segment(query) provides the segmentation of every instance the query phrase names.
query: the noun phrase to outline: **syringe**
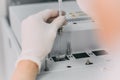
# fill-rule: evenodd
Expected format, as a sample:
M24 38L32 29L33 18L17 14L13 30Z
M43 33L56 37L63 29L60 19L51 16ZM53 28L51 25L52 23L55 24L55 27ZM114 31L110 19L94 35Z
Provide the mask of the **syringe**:
M62 16L62 0L58 0L59 6L59 16Z
M58 0L59 6L59 16L62 16L62 0ZM58 30L58 34L61 34L62 30L62 28L61 28Z
M59 6L59 16L62 16L62 0L58 0ZM58 30L58 34L61 34L62 30L62 28L61 28Z
M61 27L58 31L59 40L58 44L59 52L61 55L62 45L62 34L63 28ZM58 0L59 6L59 16L62 16L62 0Z

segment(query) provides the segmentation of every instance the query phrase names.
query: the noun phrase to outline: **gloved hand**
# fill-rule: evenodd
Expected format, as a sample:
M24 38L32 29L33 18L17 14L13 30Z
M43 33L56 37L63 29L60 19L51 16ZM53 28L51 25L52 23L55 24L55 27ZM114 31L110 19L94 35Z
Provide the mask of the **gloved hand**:
M62 27L66 22L65 17L63 16L59 16L58 11L56 10L46 10L41 12L40 12L31 16L30 16L23 21L21 27L22 25L22 52L17 62L17 63L22 60L30 60L36 63L38 66L39 68L39 65L46 56L48 55L52 48L54 41L55 40L58 29Z

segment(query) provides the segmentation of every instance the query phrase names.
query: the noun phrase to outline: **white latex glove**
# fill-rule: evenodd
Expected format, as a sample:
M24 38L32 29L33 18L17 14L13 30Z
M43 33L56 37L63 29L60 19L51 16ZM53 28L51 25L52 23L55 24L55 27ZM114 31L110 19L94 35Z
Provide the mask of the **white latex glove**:
M21 33L22 37L22 53L19 58L17 62L17 63L22 60L30 60L34 62L39 66L39 65L46 56L48 55L52 48L54 41L55 40L58 29L64 25L66 21L64 16L59 16L58 18L58 11L56 10L46 10L41 12L40 12L31 16L30 16L23 21L22 24L22 35ZM52 18L53 20L52 19L51 23L46 23Z

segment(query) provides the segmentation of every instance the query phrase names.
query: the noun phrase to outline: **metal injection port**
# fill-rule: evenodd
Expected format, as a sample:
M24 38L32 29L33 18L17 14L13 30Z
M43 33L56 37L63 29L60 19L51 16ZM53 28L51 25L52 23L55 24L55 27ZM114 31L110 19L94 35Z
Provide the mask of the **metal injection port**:
M92 65L93 63L88 59L85 64L88 65Z

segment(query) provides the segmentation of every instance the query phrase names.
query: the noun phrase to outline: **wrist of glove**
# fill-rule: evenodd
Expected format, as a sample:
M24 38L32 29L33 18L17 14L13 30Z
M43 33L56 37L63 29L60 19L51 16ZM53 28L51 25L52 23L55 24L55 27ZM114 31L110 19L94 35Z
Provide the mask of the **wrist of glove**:
M21 34L22 40L22 51L21 55L20 55L18 60L17 63L22 60L30 60L37 64L39 67L40 69L40 64L41 64L43 59L49 54L52 48L54 41L55 40L58 29L62 27L66 22L65 17L63 16L59 16L59 12L56 10L46 10L41 12L40 12L31 16L30 16L23 21L21 27L22 25L22 30Z
M16 68L19 63L20 62L26 60L28 60L34 63L38 66L38 71L39 69L38 74L39 74L41 67L41 65L47 55L47 52L46 55L42 56L44 55L38 56L40 55L34 55L36 54L40 54L42 52L40 51L33 51L35 50L31 51L33 50L29 51L22 52L18 58L18 60L16 62L15 67L16 65ZM34 53L34 54L33 55L33 53Z

